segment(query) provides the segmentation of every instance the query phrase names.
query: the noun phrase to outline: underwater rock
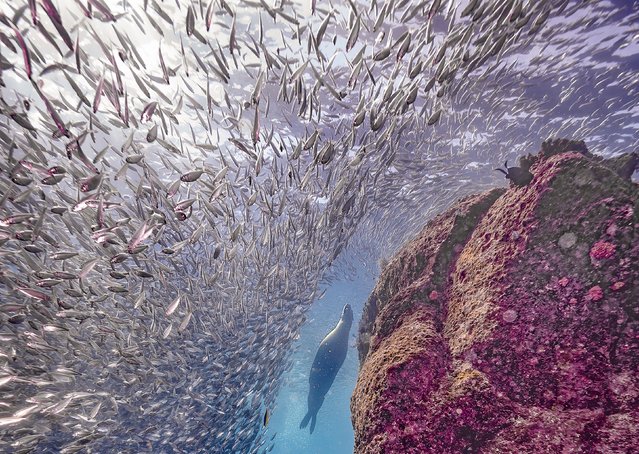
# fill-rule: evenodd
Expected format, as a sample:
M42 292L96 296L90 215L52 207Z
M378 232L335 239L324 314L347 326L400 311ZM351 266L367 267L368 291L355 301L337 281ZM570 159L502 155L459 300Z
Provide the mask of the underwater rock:
M416 453L595 452L622 453L639 451L639 266L639 186L620 175L605 161L589 154L583 142L549 141L534 159L527 157L534 177L528 186L498 189L465 198L427 224L418 237L405 245L387 264L365 306L358 339L361 368L351 403L356 453Z

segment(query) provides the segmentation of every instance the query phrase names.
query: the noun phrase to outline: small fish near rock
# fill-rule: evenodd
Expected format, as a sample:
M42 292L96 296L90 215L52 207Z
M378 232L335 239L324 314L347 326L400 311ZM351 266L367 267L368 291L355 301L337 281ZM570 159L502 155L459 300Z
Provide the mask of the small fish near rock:
M504 174L506 179L510 180L511 183L518 187L522 187L527 185L533 180L534 176L529 170L522 167L508 167L508 161L505 161L504 165L504 169L498 168L493 170L498 171Z

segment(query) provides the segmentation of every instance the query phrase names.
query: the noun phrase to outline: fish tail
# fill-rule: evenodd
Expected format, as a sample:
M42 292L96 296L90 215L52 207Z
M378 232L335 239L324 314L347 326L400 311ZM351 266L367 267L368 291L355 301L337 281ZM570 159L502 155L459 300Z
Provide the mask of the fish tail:
M308 412L307 412L300 424L299 427L301 429L305 428L308 424L310 419L311 419L311 415L310 411Z

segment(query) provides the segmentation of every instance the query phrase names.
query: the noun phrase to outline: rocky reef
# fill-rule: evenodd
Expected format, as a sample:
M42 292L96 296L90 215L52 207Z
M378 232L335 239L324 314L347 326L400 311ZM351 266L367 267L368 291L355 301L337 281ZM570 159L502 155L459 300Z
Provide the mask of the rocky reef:
M622 453L639 452L639 185L629 180L638 162L636 153L608 161L591 155L583 142L560 140L545 142L540 153L522 158L519 165L535 175L530 183L466 197L427 224L419 236L405 245L387 264L365 306L358 339L361 368L351 403L356 453Z

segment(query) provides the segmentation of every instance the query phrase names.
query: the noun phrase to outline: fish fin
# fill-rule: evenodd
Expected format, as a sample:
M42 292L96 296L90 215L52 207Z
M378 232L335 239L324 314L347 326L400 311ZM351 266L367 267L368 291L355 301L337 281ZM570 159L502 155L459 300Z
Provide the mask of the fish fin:
M311 419L310 430L310 434L312 434L314 430L316 423L316 414L314 414Z
M304 417L299 426L300 430L301 429L305 428L308 424L311 417L311 415L310 410Z

